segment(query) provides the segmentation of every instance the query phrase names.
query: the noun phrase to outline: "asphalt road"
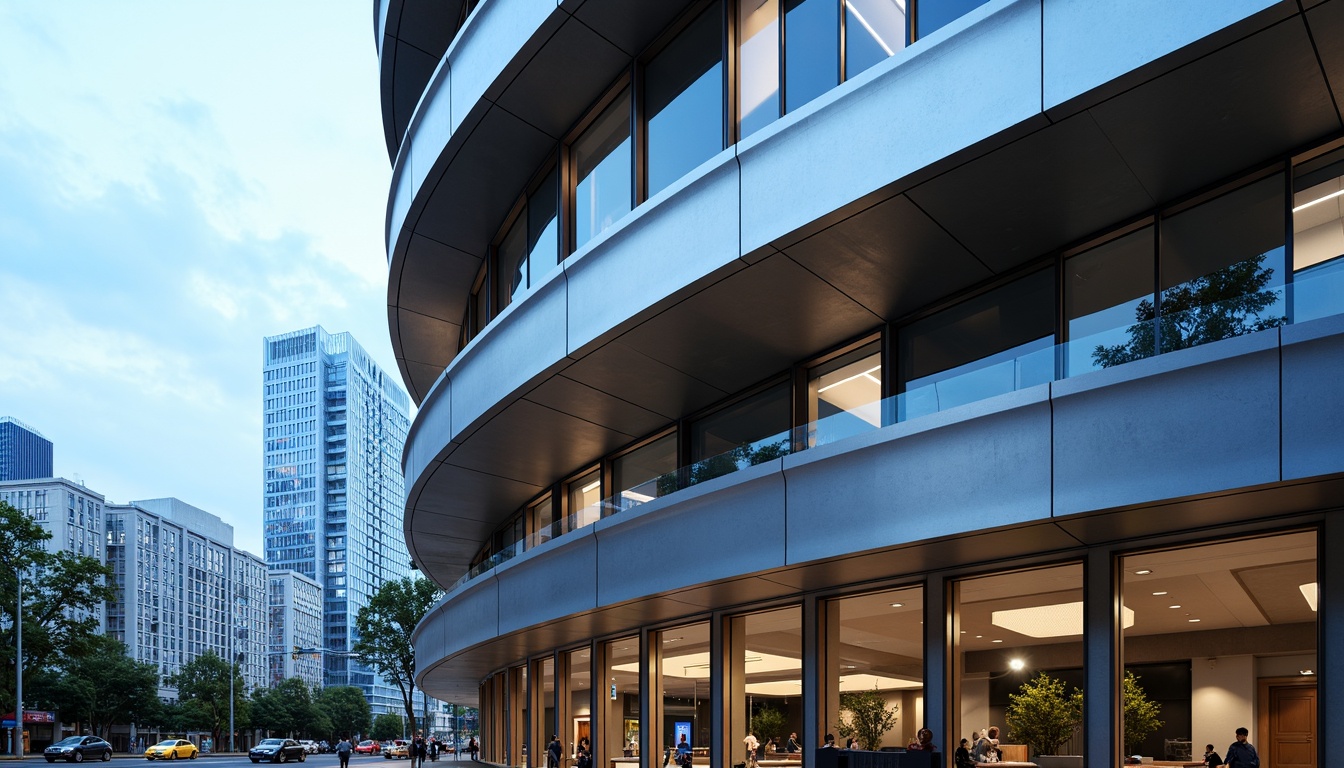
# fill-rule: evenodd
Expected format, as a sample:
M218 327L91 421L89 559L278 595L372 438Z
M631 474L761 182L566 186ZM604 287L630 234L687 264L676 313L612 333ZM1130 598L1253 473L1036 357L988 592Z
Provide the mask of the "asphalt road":
M197 768L203 761L206 765L199 768L240 768L253 766L245 753L221 753L203 754L195 761L177 761L147 760L141 755L114 754L107 765L150 764L160 764L170 762L178 768ZM352 767L373 768L380 766L410 768L408 760L388 760L379 755L353 755L350 763ZM330 768L340 765L335 753L307 755L305 763L290 761L288 765L318 766L324 768ZM426 768L443 763L450 765L459 762L454 755L441 756L437 762L426 760ZM44 757L40 754L25 755L25 762L43 763ZM100 760L86 761L80 765L84 768L94 768L105 764ZM470 758L463 756L460 761L464 767L471 764ZM65 764L59 761L57 765Z

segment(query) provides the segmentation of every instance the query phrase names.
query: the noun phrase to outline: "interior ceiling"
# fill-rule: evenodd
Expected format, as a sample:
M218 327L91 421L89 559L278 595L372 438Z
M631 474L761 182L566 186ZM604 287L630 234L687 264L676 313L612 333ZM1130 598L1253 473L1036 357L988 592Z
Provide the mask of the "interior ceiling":
M929 169L913 187L902 180L828 217L829 227L782 236L772 254L700 284L678 303L633 319L607 342L562 365L526 390L502 396L505 407L464 430L408 490L407 535L412 554L427 576L446 586L466 570L470 555L498 524L546 485L651 429L711 404L798 361L1056 249L1185 194L1338 132L1342 124L1331 95L1344 81L1344 18L1344 2L1333 0L1258 30L1236 29L1193 60L1183 53L1110 85L1090 104L1085 96L1032 124L1040 127L998 148L974 147ZM464 179L436 185L414 227L442 252L442 239L473 230L479 242L453 244L453 254L482 254L498 217L461 198L463 189L481 193ZM517 194L552 143L540 137L535 147L502 130L477 131L457 157L491 157L491 187ZM414 252L393 255L392 310L457 323L469 285L436 285L436 291L405 292L395 276L420 271ZM448 362L448 345L409 347L394 325L405 380L418 403ZM576 78L577 101L601 91L613 74L594 70ZM582 387L584 397L557 396L557 384ZM626 30L625 46L636 48L641 32ZM422 535L438 536L434 550L419 545ZM586 23L582 11L564 23ZM546 429L530 428L535 417L544 420ZM502 152L499 135L517 152Z

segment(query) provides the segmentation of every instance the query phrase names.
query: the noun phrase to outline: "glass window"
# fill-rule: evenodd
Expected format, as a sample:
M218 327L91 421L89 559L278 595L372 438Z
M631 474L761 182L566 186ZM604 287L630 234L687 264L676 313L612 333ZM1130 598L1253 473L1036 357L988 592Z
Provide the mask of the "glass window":
M1114 364L1114 350L1141 346L1134 343L1145 335L1150 341L1153 333L1154 245L1154 227L1146 227L1064 260L1064 296L1067 342L1066 375L1077 375Z
M626 509L673 492L677 489L677 475L678 461L676 433L672 433L613 459L612 464L612 473L614 488L619 497L620 509Z
M1053 334L1055 309L1053 271L1045 269L901 328L898 338L902 396L898 403L898 418L904 420L1054 380Z
M659 673L662 688L663 722L660 726L661 747L675 751L683 741L698 765L708 765L711 740L711 709L709 699L713 666L710 653L710 626L706 621L650 634L650 641L661 643L662 657Z
M1258 747L1262 766L1290 763L1287 754L1268 754L1279 745L1290 750L1296 745L1272 739L1260 726L1278 734L1285 711L1315 712L1317 656L1317 533L1307 531L1256 538L1226 540L1199 546L1133 554L1122 559L1124 706L1124 753L1150 756L1157 760L1200 762L1209 744L1224 760L1236 726L1251 728L1250 741ZM1307 732L1307 744L1313 744L1315 717L1298 720Z
M748 735L753 736L757 744L755 758L760 759L777 752L785 753L790 734L803 731L802 678L801 607L786 608L729 619L729 637L732 690L728 692L735 713L740 713L733 719L729 742L732 762L747 761Z
M881 427L882 367L879 341L875 342L810 369L808 379L808 447L826 444L876 428Z
M1158 353L1186 348L1280 325L1285 322L1283 297L1284 273L1284 178L1276 174L1164 219L1161 231L1160 275L1161 281ZM1136 342L1128 352L1138 355L1148 350Z
M723 149L722 8L715 2L645 66L645 112L647 116L647 175L648 195L653 196L692 169Z
M599 469L595 469L567 484L569 521L567 530L573 530L598 520L602 493Z
M779 117L779 0L739 0L738 32L740 43L738 55L740 138L744 139Z
M905 46L907 34L906 27L906 0L845 0L845 68L846 78L852 78L892 55Z
M634 636L606 642L607 673L603 678L609 687L606 698L610 705L607 722L620 726L608 728L609 742L604 753L609 757L639 757L641 752L640 710L639 637Z
M590 240L608 229L632 209L632 159L630 135L630 96L627 88L602 112L574 143L572 150L577 182L575 196L575 249L580 248Z
M562 742L562 765L574 766L573 759L581 742L586 741L591 750L592 744L592 667L589 649L585 647L568 653L569 682L568 712L566 721L560 723L560 735ZM541 761L535 761L533 765L540 765Z
M512 224L497 248L497 257L500 274L506 276L507 285L500 284L501 293L499 305L503 309L510 305L514 296L520 291L526 289L528 282L526 251L526 216L518 216Z
M1294 169L1293 196L1293 283L1291 288L1293 321L1300 322L1339 313L1344 307L1344 185L1344 150L1337 150L1300 165Z
M535 286L559 261L557 201L558 193L558 170L552 169L528 199L526 212L528 225L527 260L529 264L529 286Z
M926 36L984 4L987 0L919 0L916 6L917 38Z
M566 532L562 526L562 520L558 519L555 508L554 498L549 495L544 499L531 506L531 514L533 522L533 536L531 546L536 546L545 542Z
M999 761L1024 762L1036 755L1081 755L1082 746L1078 728L1056 743L1043 743L1051 739L1028 729L1026 718L1018 717L1011 698L1030 691L1042 691L1054 702L1053 707L1070 713L1078 727L1082 723L1083 650L1084 628L1083 569L1080 563L961 580L954 583L953 636L953 670L958 700L952 703L953 727L947 745L954 751L960 738L967 738L972 757L980 763L998 738Z
M741 400L698 420L691 425L691 440L692 462L690 484L698 483L785 455L790 454L791 388L785 381L760 393Z
M550 737L555 731L556 714L555 709L555 661L552 656L532 663L531 677L533 688L530 695L529 712L525 719L528 724L528 732L527 753L533 755L543 754Z
M884 746L903 747L915 738L923 722L923 602L921 588L903 589L841 598L824 603L827 626L835 628L828 646L823 669L823 689L819 698L827 723L846 723L838 731L838 746L848 746L851 739L863 743L858 735L849 729L850 713L862 703L860 699L877 696L888 709L895 708L896 723L876 744L864 747L875 750Z
M789 113L839 84L839 8L835 0L785 0L785 111Z

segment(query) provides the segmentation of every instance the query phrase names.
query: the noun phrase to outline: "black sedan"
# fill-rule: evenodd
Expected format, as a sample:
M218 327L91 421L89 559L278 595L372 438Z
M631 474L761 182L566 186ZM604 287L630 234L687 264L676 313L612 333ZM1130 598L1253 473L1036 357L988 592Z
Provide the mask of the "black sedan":
M269 738L260 742L249 751L249 758L254 764L262 760L266 760L276 763L282 763L292 760L305 761L307 754L304 746L297 741L292 739Z
M71 762L81 762L87 759L99 759L105 761L111 760L112 748L110 744L102 739L94 736L71 736L53 744L44 750L44 756L47 762L51 763L58 759L64 759Z

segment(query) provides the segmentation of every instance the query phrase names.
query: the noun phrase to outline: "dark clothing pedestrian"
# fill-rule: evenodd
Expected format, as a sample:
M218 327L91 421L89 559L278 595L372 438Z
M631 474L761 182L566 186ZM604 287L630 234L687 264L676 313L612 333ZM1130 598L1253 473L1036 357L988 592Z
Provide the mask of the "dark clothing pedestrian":
M350 757L353 750L353 746L348 738L343 738L336 747L336 751L340 764L340 768L348 768Z
M1237 740L1230 745L1226 753L1224 762L1227 768L1259 768L1260 762L1257 751L1253 745L1246 741Z
M548 768L559 768L563 747L556 735L547 746L547 762Z
M468 746L468 750L472 761L476 761L479 750L479 745L475 737L471 737Z
M412 741L411 748L411 755L412 761L418 768L422 768L424 760L427 755L427 748L426 743L423 737L418 736Z

